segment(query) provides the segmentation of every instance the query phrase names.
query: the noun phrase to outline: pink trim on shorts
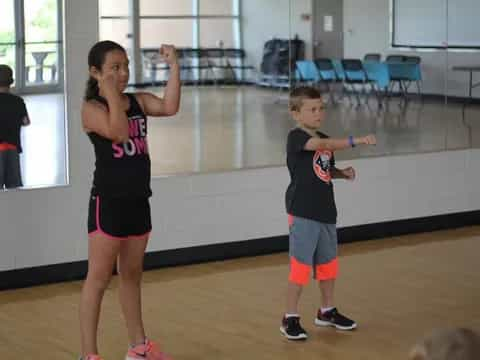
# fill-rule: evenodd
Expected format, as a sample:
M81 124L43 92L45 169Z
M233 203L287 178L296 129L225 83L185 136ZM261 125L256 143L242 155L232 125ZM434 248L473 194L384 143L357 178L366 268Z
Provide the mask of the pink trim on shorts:
M95 235L99 234L109 239L114 240L122 240L120 241L128 240L132 238L138 238L143 237L148 235L152 232L150 231L144 234L138 235L132 235L121 237L114 236L107 233L102 230L100 224L100 200L99 196L96 196L96 225L97 229L94 231L88 233L88 235Z
M286 214L288 215L288 224L290 228L293 224L294 220L294 216L290 214Z

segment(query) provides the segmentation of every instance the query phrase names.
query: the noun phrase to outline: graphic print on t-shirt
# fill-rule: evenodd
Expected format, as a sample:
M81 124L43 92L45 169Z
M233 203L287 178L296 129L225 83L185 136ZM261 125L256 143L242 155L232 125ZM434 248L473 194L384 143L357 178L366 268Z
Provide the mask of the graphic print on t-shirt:
M132 156L144 154L148 154L148 147L146 135L147 135L146 126L146 121L144 117L139 115L135 115L129 118L129 140L123 143L112 144L114 158L121 158L125 156Z
M319 178L326 183L330 183L331 180L330 167L332 156L333 155L332 151L326 150L317 150L313 157L313 167L314 171L318 178Z

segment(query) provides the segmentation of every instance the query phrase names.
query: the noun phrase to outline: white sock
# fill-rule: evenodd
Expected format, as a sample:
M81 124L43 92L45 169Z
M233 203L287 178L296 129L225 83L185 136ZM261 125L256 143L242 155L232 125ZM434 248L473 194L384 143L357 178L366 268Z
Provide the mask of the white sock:
M146 345L147 339L146 337L143 341L144 342L140 342L136 344L132 344L128 345L131 347L129 348L134 348L134 347L142 345Z
M329 311L335 308L333 307L329 307L325 308L321 307L320 309L322 314L324 314L324 313Z
M299 317L299 314L293 313L285 313L285 318L294 317Z

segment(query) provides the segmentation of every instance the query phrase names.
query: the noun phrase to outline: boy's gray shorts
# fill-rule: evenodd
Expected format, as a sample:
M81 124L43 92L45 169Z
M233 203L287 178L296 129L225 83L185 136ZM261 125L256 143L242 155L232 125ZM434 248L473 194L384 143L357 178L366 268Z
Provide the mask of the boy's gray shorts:
M304 264L313 266L326 264L333 260L337 257L337 230L335 224L329 224L309 219L294 216L290 226L289 247L289 253L290 257L294 257L297 261Z

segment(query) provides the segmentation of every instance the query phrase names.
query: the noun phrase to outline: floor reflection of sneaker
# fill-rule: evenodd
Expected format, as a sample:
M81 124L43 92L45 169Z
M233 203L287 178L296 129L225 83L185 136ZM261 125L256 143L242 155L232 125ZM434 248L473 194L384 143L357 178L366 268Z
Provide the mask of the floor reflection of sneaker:
M80 357L80 359L78 360L103 360L103 358L102 358L98 355L91 354L84 357Z
M289 340L304 340L308 338L307 333L300 324L300 317L296 316L292 316L287 318L285 316L282 320L282 324L280 328L281 333Z
M159 347L153 342L147 339L144 344L138 345L129 349L126 356L126 360L172 360L172 358L160 351Z
M340 330L351 330L356 328L357 324L352 320L338 312L339 311L335 308L332 309L321 314L321 310L318 310L317 316L314 321L316 326L332 326Z

